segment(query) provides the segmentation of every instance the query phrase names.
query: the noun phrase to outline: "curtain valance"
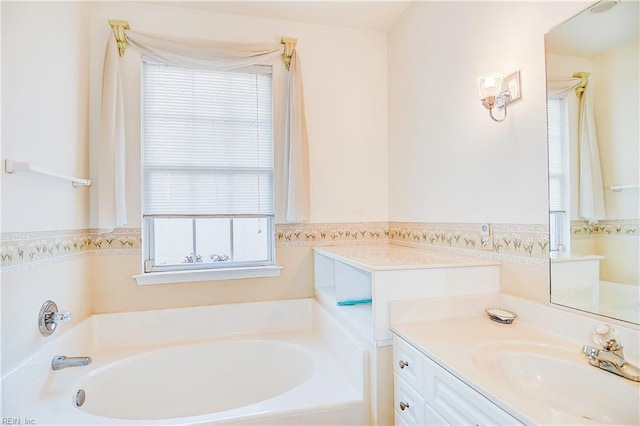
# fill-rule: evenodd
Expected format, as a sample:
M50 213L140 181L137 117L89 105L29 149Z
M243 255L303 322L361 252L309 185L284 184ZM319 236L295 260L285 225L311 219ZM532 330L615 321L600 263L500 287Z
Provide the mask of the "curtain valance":
M126 225L125 176L125 134L123 78L120 62L119 49L114 38L110 37L106 49L103 73L102 104L97 194L98 198L97 226L103 230ZM141 54L163 62L188 67L204 67L223 70L229 70L268 63L286 53L283 44L253 44L233 43L203 40L191 40L159 36L127 30L124 36L127 44ZM309 179L308 140L300 64L297 52L293 49L287 77L287 93L285 97L284 114L281 118L283 129L284 166L282 183L279 189L284 200L284 221L289 222L303 222L309 219Z
M579 78L548 77L547 82L547 89L548 97L555 97L564 95L571 90L576 88L581 81L581 79Z
M225 70L229 70L267 63L284 55L284 46L280 44L252 44L236 43L201 40L188 40L155 36L130 30L126 34L127 45L133 47L141 53L163 62L188 67L201 67Z

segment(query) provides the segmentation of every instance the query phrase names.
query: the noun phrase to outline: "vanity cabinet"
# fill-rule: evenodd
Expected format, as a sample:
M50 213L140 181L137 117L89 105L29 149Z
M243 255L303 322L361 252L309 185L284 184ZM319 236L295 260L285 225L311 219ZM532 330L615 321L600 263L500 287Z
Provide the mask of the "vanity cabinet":
M394 388L395 425L448 425L455 424L486 425L490 424L509 425L518 425L522 423L426 356L406 341L394 334L393 341Z

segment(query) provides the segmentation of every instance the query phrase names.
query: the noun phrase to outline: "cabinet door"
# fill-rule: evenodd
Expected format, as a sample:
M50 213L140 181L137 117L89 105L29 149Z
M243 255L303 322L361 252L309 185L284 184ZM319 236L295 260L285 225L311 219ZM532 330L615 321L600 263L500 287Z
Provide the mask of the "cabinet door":
M435 409L425 402L424 411L424 424L427 425L439 426L443 425L447 425L451 424L441 416Z
M425 356L424 363L424 397L426 402L449 423L454 424L489 425L518 425L523 424L479 393Z
M393 345L394 371L397 376L403 379L415 389L418 393L422 394L423 390L423 359L425 356L412 346L403 340L394 335Z
M394 425L397 426L415 426L408 423L406 422L404 418L398 410L394 410Z
M424 408L425 400L406 382L395 374L394 393L394 400L395 414L396 418L400 417L403 424L412 425L424 425Z

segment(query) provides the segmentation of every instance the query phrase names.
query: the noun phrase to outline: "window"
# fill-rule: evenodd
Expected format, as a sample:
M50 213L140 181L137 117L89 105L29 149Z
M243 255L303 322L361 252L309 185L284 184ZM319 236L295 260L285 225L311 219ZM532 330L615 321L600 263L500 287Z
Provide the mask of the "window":
M561 251L569 250L570 219L568 201L569 186L568 165L568 144L566 98L548 98L548 142L549 164L549 192L550 214L550 251Z
M272 96L272 79L270 66L232 71L193 69L145 60L143 65L142 117L143 209L143 236L145 243L145 272L203 270L227 270L235 268L274 266L274 178Z

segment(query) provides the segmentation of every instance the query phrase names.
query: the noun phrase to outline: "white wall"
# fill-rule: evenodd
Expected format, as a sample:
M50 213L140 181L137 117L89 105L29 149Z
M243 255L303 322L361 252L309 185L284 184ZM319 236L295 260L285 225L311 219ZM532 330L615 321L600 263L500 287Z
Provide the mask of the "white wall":
M594 113L597 125L597 131L604 186L638 184L640 180L640 89L639 85L640 65L640 46L638 40L604 53L594 58L594 74L599 79L594 95ZM640 190L626 190L618 192L606 190L605 195L606 218L610 220L623 219L640 219Z
M547 69L550 75L568 77L576 71L590 71L589 84L595 119L604 187L606 220L621 220L638 219L640 215L639 193L635 190L611 191L606 188L613 185L630 184L640 182L640 131L639 124L640 112L639 61L640 49L637 41L591 57L585 57L547 54ZM640 246L637 239L610 238L595 236L591 238L573 238L571 242L571 252L581 254L596 254L605 256L600 263L600 279L607 281L638 285L640 281L640 272L638 265ZM580 219L578 208L579 152L576 131L570 134L571 204L571 220ZM578 101L572 90L567 96L569 108L569 128L578 128Z
M586 2L417 2L410 5L389 34L389 159L390 217L391 221L516 223L521 224L547 223L546 99L544 57L544 32L586 7ZM477 76L490 71L506 73L521 70L522 99L510 107L507 120L501 123L493 122L480 102L477 87Z
M88 176L88 61L88 3L62 3L2 2L2 158L31 162L35 165L65 174L81 176ZM51 299L58 303L59 309L72 311L75 324L91 313L88 284L88 257L3 277L1 286L2 336L2 372L6 373L20 361L63 332L46 339L40 335L35 325L40 307L45 300ZM87 228L88 222L88 193L86 188L73 188L70 183L26 174L9 175L2 173L2 232L49 231Z
M391 221L539 224L548 224L545 61L544 50L544 33L585 8L589 3L577 2L414 2L406 10L389 34L389 201ZM479 100L476 77L487 72L496 71L506 74L521 70L522 99L509 107L508 118L502 123L493 122ZM546 268L505 262L501 270L501 291L545 303L549 302L549 273Z
M130 3L96 3L92 8L92 65L91 100L92 140L99 115L100 71L106 39L113 36L107 22L108 18L127 19L134 29L145 32L189 38L261 43L279 43L281 36L298 37L298 51L301 57L310 145L311 191L311 222L341 222L386 221L388 217L387 128L387 89L386 34L378 31L355 30L182 8ZM127 182L128 226L140 227L139 56L131 50L124 56L127 139ZM276 86L284 74L282 65L280 61L273 66ZM276 165L281 158L276 144Z
M91 10L91 132L93 141L99 116L100 73L106 39L113 36L106 20L110 18L127 20L138 31L188 38L260 43L279 43L281 36L297 37L302 66L310 145L311 222L363 222L388 220L387 125L387 38L385 33L217 13L208 11L135 3L95 3ZM278 264L285 268L279 278L224 281L139 287L130 276L140 272L140 256L97 256L92 259L92 305L95 312L106 312L306 297L313 296L313 258L310 247L277 249ZM129 49L123 59L127 137L127 189L128 227L140 227L139 55ZM274 62L274 99L278 96L284 74L282 61ZM280 176L279 162L282 158L276 138L276 181ZM276 122L276 136L280 129Z
M546 130L543 33L582 9L587 3L416 2L409 7L390 34L241 16L138 3L2 3L2 156L31 161L40 166L82 176L87 174L87 86L91 87L90 111L94 125L99 109L99 73L105 41L111 34L107 18L127 19L137 30L189 37L252 42L277 42L282 35L298 37L302 60L311 149L312 222L381 221L547 223L546 178ZM42 268L34 274L20 274L2 283L3 340L30 352L42 342L32 332L33 317L46 296L53 298L80 318L89 313L87 275L92 280L91 293L94 311L101 312L311 296L312 257L309 248L288 248L279 252L286 271L281 279L220 282L141 289L130 278L140 264L137 256L97 256L89 260ZM2 232L84 228L89 223L86 192L54 181L2 174ZM476 76L493 69L506 73L521 69L523 99L511 107L505 123L494 123L478 101ZM139 129L135 119L128 123L129 145L127 155L129 226L139 227L140 206ZM524 273L518 265L503 270L515 291L539 296L523 276L530 275L536 284L548 278L539 267ZM139 106L135 76L128 85L128 112L136 116ZM5 327L16 330L6 338ZM131 65L134 55L124 57ZM90 32L91 44L84 42Z
M20 161L27 161L36 166L63 174L88 177L88 124L87 120L88 74L87 55L88 51L87 28L88 5L79 3L2 2L2 157ZM22 174L9 175L2 173L2 232L15 232L86 228L88 224L88 188L72 188L70 183L54 179Z
M596 87L594 112L596 119L604 186L638 184L640 180L640 89L639 85L640 47L637 41L612 50L594 58L594 72L598 77L598 86ZM637 262L640 257L640 240L636 239L626 240L599 238L597 243L598 253L605 255L605 260L601 262L601 280L640 285L640 267ZM605 207L608 220L640 219L640 191L635 188L618 192L605 190Z

